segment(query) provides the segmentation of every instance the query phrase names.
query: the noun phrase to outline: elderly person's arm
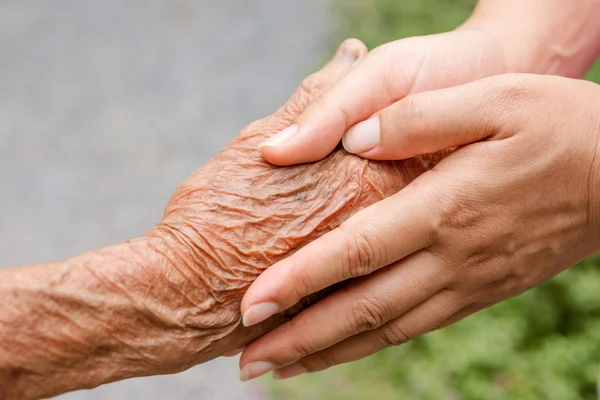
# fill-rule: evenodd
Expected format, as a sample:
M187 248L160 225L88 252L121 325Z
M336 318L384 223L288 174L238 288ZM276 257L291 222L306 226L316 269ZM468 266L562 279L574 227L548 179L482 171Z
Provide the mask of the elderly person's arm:
M131 377L178 372L244 346L258 336L289 318L295 311L280 314L251 329L241 327L240 302L247 288L263 270L306 244L338 226L352 214L398 191L436 161L424 158L395 163L369 162L340 150L320 162L282 169L271 166L261 158L258 147L265 139L291 122L313 99L346 73L367 51L359 41L349 41L341 47L333 61L318 73L306 80L288 103L274 114L249 126L218 155L178 187L168 205L162 220L143 237L126 243L87 253L62 262L11 269L0 272L0 399L27 399L45 397ZM296 309L311 301L306 299Z
M171 244L157 238L147 237L81 255L63 262L44 264L0 271L0 395L0 399L15 399L47 397L71 390L94 387L100 384L129 377L176 372L216 357L247 342L255 335L250 331L236 331L238 316L237 310L223 301L224 292L232 288L211 282L207 274L219 275L212 265L195 263L195 270L207 276L194 278L187 276L187 265L178 259Z

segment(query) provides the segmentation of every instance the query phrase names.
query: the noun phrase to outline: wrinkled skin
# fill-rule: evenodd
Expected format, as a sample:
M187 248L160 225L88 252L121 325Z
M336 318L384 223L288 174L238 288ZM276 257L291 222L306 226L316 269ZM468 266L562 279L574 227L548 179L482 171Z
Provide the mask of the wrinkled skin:
M262 160L258 147L263 141L289 124L310 103L347 72L366 51L361 42L351 41L344 44L324 69L305 80L289 102L271 116L249 125L222 151L177 188L165 211L164 218L144 236L121 244L89 252L64 261L4 270L0 272L0 298L4 299L0 313L0 399L36 399L134 377L178 372L245 346L255 338L287 320L305 306L324 296L323 291L303 300L294 307L250 328L241 327L240 304L244 293L257 276L268 267L338 226L352 214L396 192L435 164L440 155L397 162L371 162L339 150L317 163L279 169Z
M274 369L274 378L285 378L323 370L337 364L355 361L390 346L400 345L440 327L447 326L475 312L529 290L600 250L600 196L599 131L600 86L589 82L543 75L505 74L451 88L412 95L377 113L379 144L359 155L369 158L405 157L460 145L459 149L398 193L350 217L343 225L266 270L253 284L243 299L244 322L248 326L269 316L269 309L283 309L299 300L295 287L302 286L302 296L354 277L352 283L251 344L240 357L241 377L249 380ZM365 134L376 125L368 120L353 133Z
M297 92L287 104L271 116L250 124L215 157L178 187L167 206L164 218L150 234L169 238L167 242L174 243L171 253L177 258L177 264L186 269L185 273L210 288L216 306L213 317L227 332L236 331L234 335L226 337L217 355L243 347L259 334L288 319L306 305L322 297L325 293L317 294L264 324L256 333L249 333L248 329L240 326L240 302L246 290L263 270L336 227L357 211L397 192L418 176L435 165L442 153L398 162L373 162L352 155L341 149L317 163L280 168L264 162L258 147L267 138L289 125L306 106L330 85L326 72L322 71L306 79ZM334 74L339 77L346 69L338 67Z

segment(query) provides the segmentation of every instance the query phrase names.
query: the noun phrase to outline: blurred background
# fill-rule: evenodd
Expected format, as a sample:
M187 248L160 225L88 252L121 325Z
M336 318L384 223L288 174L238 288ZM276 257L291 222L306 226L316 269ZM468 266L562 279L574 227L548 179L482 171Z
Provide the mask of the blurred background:
M53 260L139 235L156 223L174 187L225 145L246 124L275 110L291 93L304 76L318 67L344 37L356 36L370 47L399 38L451 30L468 16L476 0L336 0L170 1L146 0L83 2L72 0L0 0L0 186L0 268ZM61 399L122 399L137 396L146 399L408 399L468 400L473 399L596 399L600 365L600 257L595 257L528 293L484 311L453 326L361 361L285 382L274 382L268 377L253 385L237 383L237 359L220 359L176 376L135 379L65 396ZM600 82L600 64L586 78Z
M293 92L302 78L329 53L331 29L322 0L283 1L195 0L113 0L91 1L65 0L0 0L0 264L0 268L63 259L87 250L119 242L142 234L158 221L174 188L231 140L243 126L276 110ZM238 381L237 359L221 359L176 376L140 379L113 384L88 392L66 395L63 399L191 399L265 399L264 385L245 385Z

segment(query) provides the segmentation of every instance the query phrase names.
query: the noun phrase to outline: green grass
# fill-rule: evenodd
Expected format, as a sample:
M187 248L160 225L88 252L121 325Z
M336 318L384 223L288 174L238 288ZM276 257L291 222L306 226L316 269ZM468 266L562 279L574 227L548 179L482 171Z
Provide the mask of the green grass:
M485 310L451 327L424 336L405 345L385 351L358 362L337 367L324 373L310 375L287 381L270 383L274 399L331 400L397 399L412 400L431 399L456 400L535 399L562 400L597 399L596 391L600 368L600 256L596 256L525 294ZM383 43L403 37L440 32L452 29L466 19L476 0L337 0L336 14L343 16L343 37L358 37L371 48ZM597 62L586 78L600 83L600 62Z
M585 78L585 79L589 80L593 82L600 83L600 59L595 62L595 63L587 74Z
M452 30L468 18L477 1L473 0L334 0L335 15L341 15L341 38L356 37L362 40L371 49L378 45L405 37L438 33Z

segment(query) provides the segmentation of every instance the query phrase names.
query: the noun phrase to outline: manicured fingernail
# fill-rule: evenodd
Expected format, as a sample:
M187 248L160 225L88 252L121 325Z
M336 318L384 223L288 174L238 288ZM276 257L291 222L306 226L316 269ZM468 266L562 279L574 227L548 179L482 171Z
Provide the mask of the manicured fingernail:
M272 302L264 302L251 306L244 314L242 320L243 326L248 327L254 325L263 321L275 314L279 311L279 304Z
M275 364L269 362L259 361L255 361L247 364L240 372L240 381L247 381L258 377L263 375L276 368Z
M276 369L273 373L273 378L277 380L292 378L303 374L309 372L306 368L299 364L292 364L282 368Z
M334 58L339 61L351 64L355 63L358 59L360 55L360 50L357 46L353 46L351 40L345 40L340 46L336 52Z
M295 124L284 129L273 136L260 145L260 147L276 147L280 146L284 144L298 131L299 125Z
M379 145L380 141L380 121L378 117L374 117L355 125L348 130L344 136L342 142L345 149L349 152L355 154L360 154L373 149Z

